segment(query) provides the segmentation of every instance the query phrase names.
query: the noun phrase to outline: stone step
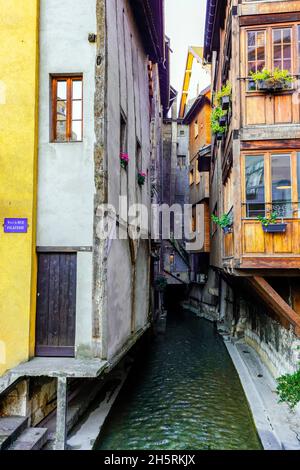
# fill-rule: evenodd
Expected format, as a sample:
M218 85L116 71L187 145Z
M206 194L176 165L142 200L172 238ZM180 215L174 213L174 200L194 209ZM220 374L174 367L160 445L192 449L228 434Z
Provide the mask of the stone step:
M8 448L28 426L28 418L16 416L11 416L9 417L4 417L0 418L0 450L4 450Z
M20 450L24 451L35 450L40 450L46 443L48 436L48 430L45 428L27 428L13 443L8 450Z

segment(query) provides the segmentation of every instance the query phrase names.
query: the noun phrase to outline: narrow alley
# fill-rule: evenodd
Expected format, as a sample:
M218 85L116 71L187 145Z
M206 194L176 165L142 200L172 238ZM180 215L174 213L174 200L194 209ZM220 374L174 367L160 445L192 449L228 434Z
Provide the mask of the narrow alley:
M144 452L187 452L186 457L199 457L198 451L234 450L239 451L300 451L300 0L0 0L0 451L30 451L78 453L95 450L102 456Z

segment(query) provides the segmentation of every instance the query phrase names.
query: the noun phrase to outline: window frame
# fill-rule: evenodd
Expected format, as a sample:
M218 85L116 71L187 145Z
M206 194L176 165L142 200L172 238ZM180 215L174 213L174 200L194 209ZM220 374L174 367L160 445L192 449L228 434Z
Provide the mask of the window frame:
M246 80L246 93L252 94L255 93L260 93L257 89L257 87L250 89L249 84L251 82L249 74L248 49L248 33L253 32L258 32L265 31L265 67L270 70L273 70L274 66L274 61L273 54L274 56L273 43L273 30L291 28L291 75L294 76L300 75L300 54L297 52L300 51L300 22L283 22L281 23L268 25L260 27L259 25L253 26L247 26L243 28L244 32L244 47L245 63L243 67ZM285 92L294 90L292 86L290 90L286 90Z
M62 75L50 75L51 85L51 133L50 137L52 143L82 143L84 138L83 132L84 126L84 113L83 115L84 107L83 103L84 101L84 89L83 74L66 74ZM57 93L57 86L58 82L62 82L66 81L66 100L59 100L62 101L66 101L66 140L57 140L57 104L58 100ZM81 140L72 140L72 122L81 122ZM73 99L72 90L74 81L81 81L82 88L81 99ZM81 119L73 119L73 112L72 105L73 101L81 101Z
M290 155L291 183L291 197L292 215L287 217L283 217L283 219L300 219L300 213L299 209L300 205L300 185L297 176L300 169L300 157L298 162L297 154L300 153L300 149L286 149L276 149L278 150L258 151L249 151L242 154L241 162L242 166L242 219L247 220L256 220L256 217L247 217L246 182L246 157L251 156L256 157L263 156L264 160L264 195L265 199L264 201L266 214L271 212L273 204L272 189L272 156L279 155Z

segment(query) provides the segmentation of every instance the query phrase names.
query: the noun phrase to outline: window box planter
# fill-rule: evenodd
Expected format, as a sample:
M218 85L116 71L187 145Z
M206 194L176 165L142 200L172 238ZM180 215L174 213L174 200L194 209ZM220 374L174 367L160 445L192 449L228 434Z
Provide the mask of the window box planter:
M223 232L225 235L228 234L232 233L233 229L232 231L232 226L226 226L228 227L224 227L222 228Z
M282 79L275 80L271 78L269 79L261 80L257 80L257 88L259 91L272 92L287 90L291 88L291 84Z
M262 225L263 231L266 233L284 233L286 232L287 224L285 223L280 223L276 224Z
M221 99L221 104L222 110L228 110L230 105L230 96L222 96Z

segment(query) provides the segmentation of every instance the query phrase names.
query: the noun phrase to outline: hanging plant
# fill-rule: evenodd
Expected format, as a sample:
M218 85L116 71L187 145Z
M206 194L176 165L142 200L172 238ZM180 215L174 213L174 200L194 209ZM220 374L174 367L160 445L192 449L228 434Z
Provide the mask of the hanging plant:
M224 233L231 233L232 231L232 226L233 222L232 219L229 214L224 214L220 217L219 217L214 214L212 214L211 218L214 223L221 227Z
M254 72L250 72L250 76L252 81L254 81L257 86L257 89L261 91L266 91L273 92L282 90L290 88L293 81L293 78L288 70L282 70L276 67L273 72L267 69L264 69L260 71Z
M142 172L138 172L138 174L137 178L139 186L143 186L145 184L146 176L147 176L146 173Z
M120 156L120 161L121 167L125 169L126 170L128 166L129 161L129 157L127 153L121 153Z
M224 120L223 122L224 117L226 117L227 112L223 110L220 106L218 106L213 109L211 117L211 128L214 135L216 135L218 140L222 140L223 136L225 133L227 129L227 125L225 124L224 126Z
M230 107L232 88L231 83L227 81L225 85L224 84L220 91L215 94L215 101L217 104L217 106L220 106L222 110L227 111Z

